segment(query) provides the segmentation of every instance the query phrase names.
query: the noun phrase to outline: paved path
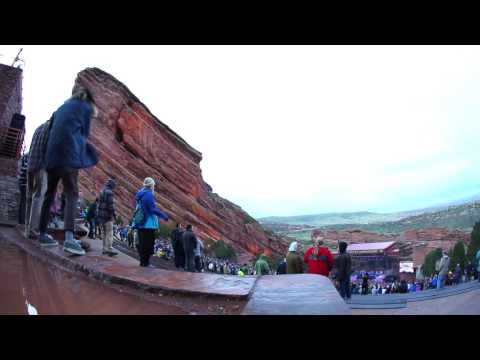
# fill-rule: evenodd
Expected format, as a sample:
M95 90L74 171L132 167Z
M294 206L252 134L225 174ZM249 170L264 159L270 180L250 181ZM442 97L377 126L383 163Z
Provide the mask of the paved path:
M480 288L471 291L449 296L422 301L408 302L405 307L396 309L352 309L352 314L357 315L480 315Z

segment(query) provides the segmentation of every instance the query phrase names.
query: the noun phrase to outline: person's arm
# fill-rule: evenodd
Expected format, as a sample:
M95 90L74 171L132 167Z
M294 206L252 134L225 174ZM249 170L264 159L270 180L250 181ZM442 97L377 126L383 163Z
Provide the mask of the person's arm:
M159 210L156 206L154 198L152 193L148 192L150 193L144 195L146 196L145 201L145 206L148 213L156 215L160 218L164 220L168 221L168 215Z
M304 257L304 261L307 265L308 263L308 258L310 254L310 249L308 249L305 254Z
M329 271L332 270L334 263L334 259L332 253L327 248L327 253L328 265Z

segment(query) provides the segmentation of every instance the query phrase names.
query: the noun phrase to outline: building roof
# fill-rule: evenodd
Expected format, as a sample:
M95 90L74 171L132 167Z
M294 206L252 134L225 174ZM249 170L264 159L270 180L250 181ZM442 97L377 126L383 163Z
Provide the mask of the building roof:
M349 244L347 248L347 252L368 251L380 251L388 249L390 247L395 244L394 240L389 242L379 242L369 243L353 244Z

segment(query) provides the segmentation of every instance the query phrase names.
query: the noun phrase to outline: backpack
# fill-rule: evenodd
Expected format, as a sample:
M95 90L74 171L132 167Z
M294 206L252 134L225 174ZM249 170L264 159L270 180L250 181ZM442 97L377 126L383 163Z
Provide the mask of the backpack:
M140 225L144 225L146 221L146 218L144 212L140 203L137 203L137 205L134 212L132 220L132 223L136 226Z

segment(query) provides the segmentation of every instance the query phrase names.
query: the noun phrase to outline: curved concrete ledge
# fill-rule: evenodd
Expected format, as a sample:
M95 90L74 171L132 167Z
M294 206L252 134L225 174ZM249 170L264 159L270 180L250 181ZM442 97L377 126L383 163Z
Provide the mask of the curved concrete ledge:
M242 314L247 315L347 315L351 314L350 309L340 296L330 280L324 276L309 274L296 274L298 275L262 276L257 282L254 291Z
M329 279L322 276L309 274L272 276L247 276L243 277L205 273L192 273L154 268L143 268L138 265L138 261L122 253L113 258L102 255L102 242L98 240L87 240L91 248L85 256L74 256L63 251L62 246L43 249L36 240L25 239L19 227L14 228L0 227L0 238L19 247L29 254L43 261L74 271L79 272L106 283L124 285L133 289L140 289L153 294L179 296L194 302L200 300L199 296L211 298L218 302L239 301L239 313L245 304L242 314L253 315L303 315L350 314L350 309L341 298Z
M138 265L138 261L122 253L114 258L101 255L101 240L87 240L92 249L84 256L71 255L63 251L62 246L47 248L41 247L36 240L28 240L24 238L18 228L9 228L1 227L0 232L0 237L20 247L25 251L35 256L45 257L68 269L80 272L98 280L109 283L124 285L154 293L216 297L227 299L247 300L255 284L257 277L239 277L210 274L191 273L159 269L143 268Z

